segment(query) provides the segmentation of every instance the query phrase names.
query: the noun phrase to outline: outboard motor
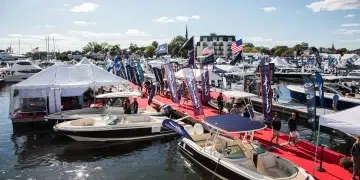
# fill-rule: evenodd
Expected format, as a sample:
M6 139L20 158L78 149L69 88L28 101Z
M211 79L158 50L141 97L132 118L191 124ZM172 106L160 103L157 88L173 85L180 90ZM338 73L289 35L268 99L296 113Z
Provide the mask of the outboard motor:
M163 114L167 116L170 115L172 113L172 109L170 105L164 104L165 105L161 105L159 108L160 112L165 113Z

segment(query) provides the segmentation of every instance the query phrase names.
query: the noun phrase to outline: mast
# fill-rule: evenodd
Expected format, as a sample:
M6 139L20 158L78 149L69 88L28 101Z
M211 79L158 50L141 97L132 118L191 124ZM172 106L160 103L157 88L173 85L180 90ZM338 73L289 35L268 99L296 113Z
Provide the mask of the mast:
M21 54L20 49L20 39L18 39L18 54Z

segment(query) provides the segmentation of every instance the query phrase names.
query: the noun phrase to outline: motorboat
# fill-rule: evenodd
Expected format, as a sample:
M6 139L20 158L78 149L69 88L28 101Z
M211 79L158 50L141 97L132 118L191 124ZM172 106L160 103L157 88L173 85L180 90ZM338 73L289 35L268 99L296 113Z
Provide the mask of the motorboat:
M332 109L333 109L333 98L336 93L339 97L339 99L337 103L337 108L338 110L342 110L354 107L360 105L360 95L356 94L355 95L354 97L345 96L342 92L338 90L334 87L330 87L330 86L324 84L323 89L324 87L324 104L325 108ZM287 89L289 90L291 99L293 100L302 103L306 103L307 101L304 87L300 85L287 85ZM316 90L316 103L319 107L320 101L319 92L320 91ZM335 84L330 84L333 85L337 85ZM341 84L338 85L341 86Z
M177 135L173 130L163 127L162 124L163 121L168 118L164 116L160 117L156 116L140 115L117 116L110 114L100 117L86 118L60 123L54 126L54 131L59 134L67 136L77 141L136 141L153 139L168 136Z
M10 73L8 74L4 77L6 83L7 82L20 82L41 71L42 71L42 68L36 65L29 60L16 60L13 65L9 70Z
M94 104L93 106L86 108L71 110L64 111L51 114L44 117L46 120L51 121L61 122L66 121L86 118L95 117L101 117L109 113L110 113L116 116L125 116L128 114L124 114L124 110L122 106L122 102L124 98L137 97L141 96L141 93L137 91L124 91L120 92L116 92L101 94L96 96L96 99L101 100L108 100L108 104L97 106ZM159 107L159 112L150 106L148 106L145 108L139 108L137 114L130 114L133 116L141 116L145 115L150 116L159 116L168 115L171 111L171 106L165 105Z
M26 59L26 56L20 54L16 54L5 52L0 52L0 61L4 62L7 61L14 61L22 59Z
M186 131L178 134L186 134L178 144L181 153L191 161L207 170L219 179L249 179L254 180L267 179L307 179L311 180L315 179L302 168L283 158L267 151L257 142L253 140L253 136L254 132L265 128L266 126L259 121L231 114L206 117L203 123L211 131L206 134L201 124L195 124L194 127L186 125L181 131ZM229 133L246 133L250 135L250 139L245 138L241 139L236 139L229 137Z
M302 72L301 69L294 68L290 67L285 67L287 68L279 68L279 70L275 72L274 73L274 77L280 80L296 80L294 81L301 80L302 82L302 77L305 76L310 76L314 73L306 71Z

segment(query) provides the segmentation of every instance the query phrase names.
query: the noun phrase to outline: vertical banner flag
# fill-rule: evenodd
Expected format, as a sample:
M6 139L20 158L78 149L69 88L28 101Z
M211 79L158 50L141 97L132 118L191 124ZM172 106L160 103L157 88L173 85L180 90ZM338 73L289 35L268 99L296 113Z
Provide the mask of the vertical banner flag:
M183 137L188 139L192 141L194 140L191 137L183 127L174 121L169 119L165 119L162 124L165 127L173 130Z
M154 67L153 66L153 70L157 83L158 81L161 85L163 83L162 72L161 74L161 69Z
M307 102L307 113L308 123L313 125L313 130L315 130L315 126L316 110L316 100L315 87L313 82L309 76L303 76L305 94Z
M201 69L202 88L202 91L203 95L202 93L203 102L207 102L210 101L211 97L210 96L210 90L209 79L209 75L208 66L206 65L207 66L202 66Z
M128 81L132 82L133 78L132 79L131 66L130 65L126 65L125 69L126 67L127 79Z
M171 64L169 63L168 63L163 66L165 66L165 70L167 77L167 81L170 92L171 98L174 103L179 103L179 99L177 95L177 86L175 77L173 69Z
M320 100L320 104L323 109L324 107L324 96L323 85L323 81L322 76L318 73L315 74L316 78L316 79L318 86Z
M148 101L148 105L150 105L152 102L152 100L155 94L156 90L156 85L152 85L151 88Z
M272 99L272 92L270 82L271 82L270 77L270 75L269 66L260 66L260 72L261 84L262 100L263 112L265 119L265 121L270 122L272 121Z
M335 112L337 109L337 104L339 99L339 95L337 94L336 93L333 97L333 108Z
M120 77L124 78L122 79L127 79L125 66L124 65L122 61L120 61L120 70L121 68L120 73Z
M183 72L188 89L189 92L193 103L195 115L204 115L201 102L199 98L199 94L198 89L196 85L195 78L192 69L188 68L184 68L186 69L183 69Z
M141 66L140 62L136 62L137 70L139 74L141 81L144 81L144 72Z

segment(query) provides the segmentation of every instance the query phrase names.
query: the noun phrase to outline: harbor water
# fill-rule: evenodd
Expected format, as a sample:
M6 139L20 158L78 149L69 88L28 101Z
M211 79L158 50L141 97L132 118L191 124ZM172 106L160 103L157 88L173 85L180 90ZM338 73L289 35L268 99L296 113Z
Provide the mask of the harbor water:
M3 86L0 90L0 173L0 179L110 179L144 179L148 180L153 179L170 179L174 180L179 179L213 179L212 175L199 167L192 164L180 154L177 148L178 137L147 142L126 144L112 143L91 143L77 142L68 138L55 136L51 131L43 131L14 134L11 122L8 117L9 99L9 95L8 86ZM344 140L324 134L321 135L322 143L334 150L343 151L340 147ZM302 139L313 139L313 134L311 130L304 128L299 129ZM282 89L281 101L290 101L286 89ZM284 120L283 129L286 132L287 125Z

